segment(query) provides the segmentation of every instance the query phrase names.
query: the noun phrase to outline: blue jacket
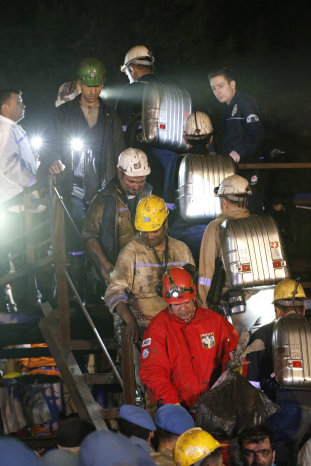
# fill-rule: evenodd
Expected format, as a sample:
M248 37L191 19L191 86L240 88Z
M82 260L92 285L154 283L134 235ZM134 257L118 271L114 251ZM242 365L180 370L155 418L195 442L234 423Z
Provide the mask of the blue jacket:
M258 149L264 138L263 116L257 104L253 99L238 92L237 91L229 105L225 105L225 109L223 117L222 145L221 150L222 154L227 155L232 151L236 151L240 156L242 162L250 161L255 158Z

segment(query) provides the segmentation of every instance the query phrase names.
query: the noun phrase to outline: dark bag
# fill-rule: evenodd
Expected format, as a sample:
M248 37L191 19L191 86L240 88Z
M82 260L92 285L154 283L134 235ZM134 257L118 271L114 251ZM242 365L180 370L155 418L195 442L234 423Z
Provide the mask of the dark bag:
M224 381L214 388L200 397L196 404L196 425L202 428L218 438L226 439L230 439L238 435L244 428L262 424L279 409L265 394L251 385L246 378L242 377L238 372L232 371L228 371Z

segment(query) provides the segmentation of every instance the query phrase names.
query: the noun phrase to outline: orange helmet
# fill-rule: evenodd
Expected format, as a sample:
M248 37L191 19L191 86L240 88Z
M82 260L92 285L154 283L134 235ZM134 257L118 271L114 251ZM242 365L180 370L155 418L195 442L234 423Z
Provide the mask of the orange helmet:
M166 271L163 276L162 281L162 287L161 294L163 298L167 303L172 304L180 304L192 300L196 295L196 287L193 281L193 278L189 272L183 268L171 268Z

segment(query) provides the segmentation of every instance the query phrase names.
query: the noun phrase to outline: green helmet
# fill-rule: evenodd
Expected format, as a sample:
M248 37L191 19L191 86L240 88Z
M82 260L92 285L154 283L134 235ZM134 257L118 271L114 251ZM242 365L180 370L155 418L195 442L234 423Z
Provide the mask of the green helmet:
M99 86L103 84L106 76L106 72L104 64L97 58L93 57L84 58L80 63L78 71L78 76L82 84L88 86Z

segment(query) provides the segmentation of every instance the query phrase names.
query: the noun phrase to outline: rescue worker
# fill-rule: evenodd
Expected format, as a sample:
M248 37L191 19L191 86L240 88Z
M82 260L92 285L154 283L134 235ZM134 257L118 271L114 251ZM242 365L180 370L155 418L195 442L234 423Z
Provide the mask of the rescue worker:
M175 210L176 170L179 154L171 150L164 147L156 147L149 143L141 142L140 134L143 97L146 85L158 82L157 78L154 74L154 58L152 52L145 46L139 45L130 49L125 56L124 63L121 67L121 71L126 74L129 80L129 84L122 90L116 105L116 111L121 119L127 145L141 149L147 154L149 163L151 167L151 176L148 180L154 188L154 192L159 196L163 197L169 209Z
M163 200L157 196L152 195L141 200L137 207L135 217L135 228L140 234L129 242L120 252L115 266L111 276L110 282L105 294L105 300L111 312L117 312L126 324L126 332L128 340L138 342L139 327L146 328L151 318L165 307L165 301L156 294L156 286L160 281L164 272L168 268L189 263L194 264L190 250L185 244L167 235L168 221L167 222L168 210Z
M58 107L64 103L68 102L72 100L80 94L81 94L81 87L76 79L71 81L67 81L65 82L59 87L55 103L55 107Z
M210 85L213 92L218 101L224 105L221 150L221 154L228 155L237 163L248 163L256 161L259 157L260 147L262 145L265 135L263 123L263 116L255 100L237 91L237 86L231 71L227 68L224 68L212 71L209 75ZM262 205L264 193L264 185L262 177L258 171L250 170L242 172L252 187L253 191L252 204L250 209L252 213L262 213Z
M106 75L104 64L97 58L90 57L81 60L78 70L78 84L81 88L81 93L73 100L63 104L56 108L53 121L52 147L44 163L49 165L49 174L58 175L63 172L59 180L62 193L77 227L81 231L86 210L88 206L98 189L102 187L116 175L116 167L119 154L125 149L124 139L120 122L114 111L108 107L99 97Z
M232 218L244 218L249 217L250 213L246 207L248 197L252 192L250 187L246 179L238 175L231 175L223 180L219 187L215 189L216 195L220 198L221 212L214 221L208 225L203 235L200 252L198 290L199 300L201 307L208 307L211 299L208 295L214 275L215 269L215 264L216 260L220 261L221 250L220 237L220 226L223 221Z
M30 145L27 134L18 122L24 118L26 105L23 102L21 91L12 89L5 89L0 91L0 204L13 198L22 192L24 187L28 187L33 186L36 182L37 163Z
M174 460L175 466L189 466L193 465L198 466L224 466L221 450L221 447L226 445L220 443L210 434L199 427L195 427L183 433L178 439L174 448Z
M188 430L195 427L193 418L185 408L179 405L174 405L168 403L160 407L157 411L154 420L156 427L155 437L157 445L156 452L151 452L152 457L158 466L167 466L174 465L173 454L174 447L179 436Z
M207 114L198 111L193 113L187 118L185 130L184 138L189 147L187 150L187 154L203 154L207 156L209 155L209 147L213 139L213 129L211 121ZM196 264L199 265L199 256L202 237L208 223L200 223L183 219L179 214L174 221L170 225L170 230L171 236L185 242L189 247L193 255Z
M152 320L144 335L144 339L142 343L140 373L141 380L145 387L149 398L155 404L178 403L191 408L200 396L211 388L226 367L230 351L235 349L238 339L238 334L234 328L228 321L218 314L198 306L195 299L196 295L196 286L192 274L183 268L178 267L166 270L162 280L161 295L168 306Z
M273 434L269 426L259 425L253 427L244 429L239 435L239 442L241 455L244 466L254 466L258 465L263 466L271 466L274 464L275 456L275 450Z
M269 422L273 430L276 443L276 461L279 466L283 465L296 464L296 456L298 452L298 448L304 436L311 427L311 391L283 387L276 382L274 370L272 340L274 325L274 321L260 328L250 337L249 344L258 339L263 341L265 349L261 351L254 352L247 355L247 360L251 363L248 365L247 376L251 384L264 391L269 398L281 406L281 411L273 416ZM299 282L291 279L286 279L278 283L274 290L274 298L275 316L277 320L281 318L303 318L305 313L304 300L306 297L303 287Z
M129 82L122 90L116 104L115 108L121 120L124 131L126 131L129 124L131 124L131 120L140 114L143 96L144 84L151 82L158 81L154 74L154 58L152 53L146 46L139 45L130 49L125 56L124 63L121 67L121 71L127 75Z
M200 154L204 154L208 155L209 151L208 146L212 143L213 139L213 127L210 119L208 115L199 111L197 111L188 116L186 123L184 139L189 146L186 153Z
M151 194L153 188L146 182L146 178L150 173L150 168L145 153L137 149L132 148L128 148L120 154L117 167L118 171L116 176L108 183L106 187L99 191L91 203L86 215L85 223L83 231L83 235L86 240L87 248L98 265L104 279L109 281L110 277L110 273L113 269L117 259L119 252L135 235L134 221L136 208L139 201L143 198Z

